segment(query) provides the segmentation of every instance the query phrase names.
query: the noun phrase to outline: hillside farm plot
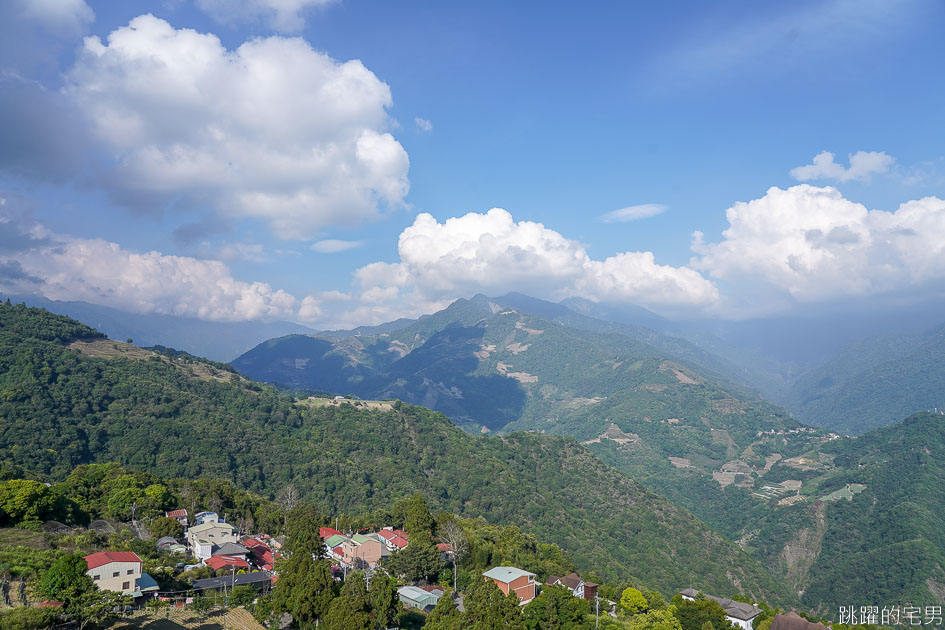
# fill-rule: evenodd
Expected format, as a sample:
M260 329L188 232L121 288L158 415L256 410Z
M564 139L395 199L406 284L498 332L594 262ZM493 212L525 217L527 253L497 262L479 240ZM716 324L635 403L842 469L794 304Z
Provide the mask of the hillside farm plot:
M866 489L866 484L851 483L840 489L819 498L824 501L836 501L842 499L852 501L854 495L859 493Z

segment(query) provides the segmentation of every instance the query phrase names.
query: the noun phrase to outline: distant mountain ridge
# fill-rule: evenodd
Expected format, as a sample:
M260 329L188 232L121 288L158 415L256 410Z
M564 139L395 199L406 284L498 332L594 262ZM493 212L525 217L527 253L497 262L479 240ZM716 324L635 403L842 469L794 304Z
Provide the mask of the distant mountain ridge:
M30 306L45 308L51 312L71 317L90 324L113 339L123 340L131 338L140 346L168 346L217 361L228 362L266 339L289 334L306 334L315 333L315 329L289 322L214 322L193 318L154 314L138 314L80 301L54 301L38 295L10 295L0 294L0 299L10 298L13 303L23 302Z
M854 435L896 422L900 417L921 411L945 407L945 323L923 333L877 335L851 344L835 357L799 375L786 401L795 411L796 416L804 421Z

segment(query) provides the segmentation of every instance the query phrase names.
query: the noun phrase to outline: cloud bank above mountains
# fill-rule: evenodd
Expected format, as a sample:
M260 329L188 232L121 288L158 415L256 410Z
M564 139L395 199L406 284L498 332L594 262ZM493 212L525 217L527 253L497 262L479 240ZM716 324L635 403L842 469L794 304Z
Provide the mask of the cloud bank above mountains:
M737 203L725 212L729 225L718 242L707 242L700 232L693 233L693 256L688 266L659 265L653 252L624 252L594 260L582 244L537 222L515 220L511 213L500 208L441 221L423 212L399 236L397 262L376 261L354 271L352 290L297 296L266 283L238 281L223 262L149 252L133 252L101 239L83 239L55 234L25 219L1 218L4 233L14 236L0 241L0 288L9 292L32 290L54 299L86 300L132 311L194 316L212 320L290 319L326 327L373 323L431 312L459 297L520 291L552 300L575 296L606 302L630 302L663 312L738 318L767 313L790 304L813 304L849 297L868 297L940 290L945 283L945 200L929 197L904 203L895 211L871 210L847 199L835 188L800 185L786 189L772 188L760 199Z

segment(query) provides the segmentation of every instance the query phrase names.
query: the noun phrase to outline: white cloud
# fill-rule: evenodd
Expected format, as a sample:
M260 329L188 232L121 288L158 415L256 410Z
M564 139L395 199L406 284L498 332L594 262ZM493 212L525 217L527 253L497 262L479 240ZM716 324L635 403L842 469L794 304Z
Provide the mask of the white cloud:
M849 155L850 166L846 167L834 161L835 155L827 150L815 155L811 164L794 168L790 172L791 176L800 181L805 182L813 180L832 180L840 182L845 182L851 180L868 180L872 175L886 173L894 163L894 158L883 152L869 152L859 151Z
M428 120L423 118L417 117L415 120L415 124L418 131L425 132L427 133L432 132L433 128L432 122Z
M173 200L213 206L221 216L263 219L278 238L308 238L330 224L350 224L377 216L379 209L401 205L408 190L409 156L387 130L390 120L386 112L392 101L389 87L358 61L340 62L316 51L303 39L276 37L254 39L228 51L216 36L179 28L145 14L109 34L106 43L95 37L87 38L68 77L67 93L87 116L93 131L116 157L101 179L116 199L132 207L162 207Z
M765 285L796 300L808 302L846 296L869 296L898 291L913 291L945 279L945 200L929 197L904 203L894 212L872 210L846 199L835 188L798 185L785 190L773 187L760 199L735 204L725 212L729 225L719 243L705 243L702 233L694 233L693 250L699 255L691 261L691 266L738 286Z
M196 5L214 20L224 23L252 22L262 20L271 28L279 32L294 33L301 31L305 26L305 13L317 8L334 3L336 0L197 0Z
M357 270L355 275L365 295L382 297L386 303L398 298L410 306L411 313L417 303L435 304L479 292L497 294L515 290L553 299L577 294L593 299L624 300L657 307L702 306L719 299L715 287L691 268L657 265L651 252L627 252L599 261L591 259L582 245L539 223L514 220L511 214L501 209L493 209L483 214L471 213L439 223L431 214L421 214L401 233L398 244L400 261L396 263L374 262Z
M311 249L320 253L336 253L356 248L362 246L364 242L358 241L352 241L333 239L325 239L316 242L311 245Z
M628 222L656 216L666 211L668 206L660 204L640 204L611 211L601 216L601 220L607 223L620 222Z
M20 242L29 244L13 249L0 245L0 286L9 292L23 291L40 293L51 299L87 301L133 312L186 316L215 321L236 321L265 319L298 319L309 321L320 315L319 300L312 295L299 300L291 294L262 282L246 282L235 279L224 262L163 254L155 251L141 253L127 250L115 243L99 239L76 238L52 233L42 226L9 216L0 216L0 231L21 235Z

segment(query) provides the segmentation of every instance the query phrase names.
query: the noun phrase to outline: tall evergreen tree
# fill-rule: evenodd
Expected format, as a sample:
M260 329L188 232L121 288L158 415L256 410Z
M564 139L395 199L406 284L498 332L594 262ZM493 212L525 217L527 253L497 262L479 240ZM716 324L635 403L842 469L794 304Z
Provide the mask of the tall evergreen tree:
M427 617L426 621L424 625L424 630L461 630L464 626L463 616L458 609L455 604L452 597L452 591L448 588L447 590Z
M375 571L370 581L368 596L375 628L384 629L393 626L397 619L400 608L400 602L397 594L395 581L383 571Z

